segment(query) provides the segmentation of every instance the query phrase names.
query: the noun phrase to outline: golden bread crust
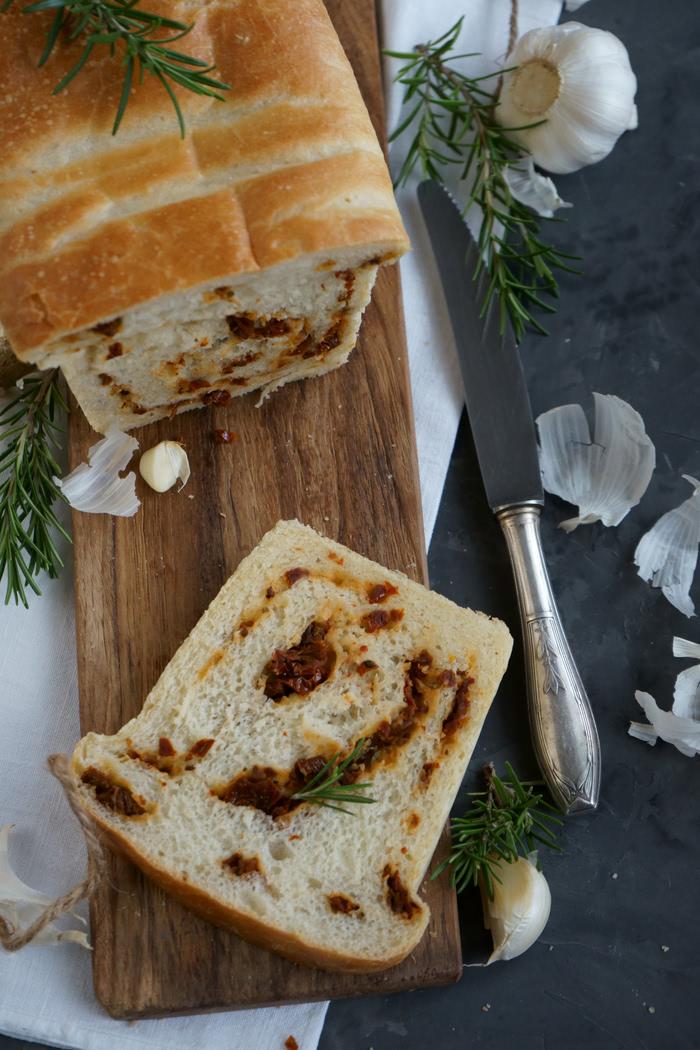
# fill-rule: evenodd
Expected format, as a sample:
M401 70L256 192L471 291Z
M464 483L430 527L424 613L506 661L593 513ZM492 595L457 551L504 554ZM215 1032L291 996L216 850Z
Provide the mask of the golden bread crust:
M419 943L428 924L430 915L427 906L423 906L422 915L423 921L414 923L415 941L407 946L406 950L391 958L363 959L305 943L302 939L243 913L216 900L196 887L173 876L170 872L153 864L151 860L138 850L131 841L101 819L98 812L90 806L90 814L106 844L114 851L124 856L142 870L144 874L180 903L211 924L232 931L244 939L295 962L312 968L349 973L364 973L384 971L400 964Z
M2 16L7 50L0 71L0 144L4 166L0 182L0 319L19 358L45 362L47 350L61 350L65 337L147 301L222 278L266 268L316 252L380 243L385 257L395 258L408 247L384 161L353 74L321 0L219 0L184 3L156 0L148 6L196 25L178 46L216 64L218 75L232 86L223 103L178 90L189 131L180 140L171 102L152 76L134 88L119 135L110 134L122 80L121 60L97 53L64 92L51 98L51 89L78 57L81 45L60 43L44 68L35 68L50 14L25 17L17 4Z

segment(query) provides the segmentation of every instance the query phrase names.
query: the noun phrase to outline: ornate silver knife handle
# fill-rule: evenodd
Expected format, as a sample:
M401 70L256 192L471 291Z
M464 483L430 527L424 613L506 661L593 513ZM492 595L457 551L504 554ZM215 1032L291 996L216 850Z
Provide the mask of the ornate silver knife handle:
M537 760L555 801L566 814L596 809L598 801L601 771L600 742L591 706L565 635L548 576L540 539L540 504L528 504L503 508L496 512L506 539L514 573L524 639L530 725Z

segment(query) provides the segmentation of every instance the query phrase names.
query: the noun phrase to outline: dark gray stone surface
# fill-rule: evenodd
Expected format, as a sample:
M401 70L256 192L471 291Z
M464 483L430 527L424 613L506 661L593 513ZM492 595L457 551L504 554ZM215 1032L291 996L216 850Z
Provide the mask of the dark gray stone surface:
M529 338L523 352L535 414L568 401L590 406L592 391L618 394L641 412L657 450L658 468L642 504L616 529L584 526L568 537L555 527L571 509L550 497L543 526L546 554L568 632L594 705L602 740L604 768L601 806L595 817L570 819L563 833L564 854L543 857L553 896L552 916L540 942L518 961L466 971L458 986L394 997L333 1003L321 1041L321 1050L461 1050L474 1045L496 1050L615 1050L688 1050L700 1046L700 820L700 765L662 742L654 749L627 736L628 721L641 716L633 696L637 687L651 692L662 706L670 706L674 676L686 665L670 655L673 634L700 639L697 621L686 619L637 577L632 562L636 542L658 517L691 494L680 474L700 475L700 339L698 335L700 99L700 15L693 0L594 0L578 16L589 24L612 30L627 43L639 79L640 130L624 137L607 162L557 181L561 194L575 205L563 226L553 228L559 242L582 254L586 276L562 281L562 300L548 339ZM462 425L429 558L433 585L439 592L503 618L519 636L509 567L499 531L486 509L468 428ZM517 650L464 783L471 790L483 762L511 760L523 776L535 774L526 718L521 657ZM467 893L461 903L465 962L483 958L488 947L477 898ZM18 1050L32 1045L0 1037L0 1050Z

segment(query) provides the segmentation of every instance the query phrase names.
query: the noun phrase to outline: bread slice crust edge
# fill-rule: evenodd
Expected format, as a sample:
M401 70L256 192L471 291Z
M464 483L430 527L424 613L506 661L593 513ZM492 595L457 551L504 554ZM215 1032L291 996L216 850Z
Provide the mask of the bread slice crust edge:
M415 948L422 938L430 920L430 908L422 901L424 920L421 924L415 923L416 933L415 941L391 959L383 955L375 959L362 959L319 947L287 932L279 929L221 902L156 865L126 838L104 822L91 807L90 815L98 827L100 836L112 850L134 863L144 874L182 905L216 927L233 932L245 940L294 962L316 969L348 973L367 973L384 971L400 964Z
M244 579L264 589L272 551L281 561L273 563L275 573L281 566L309 562L323 554L338 571L338 556L346 558L346 571L366 582L377 576L414 593L401 598L410 606L417 601L432 615L461 615L482 640L487 666L479 669L473 713L452 739L454 755L445 766L446 782L441 784L436 802L432 804L434 822L422 820L416 862L411 861L406 886L421 907L398 945L363 943L355 954L347 954L348 944L328 949L318 937L311 943L304 938L304 926L274 924L269 914L263 918L237 908L237 902L223 898L216 890L202 888L161 866L145 840L139 842L137 835L130 835L126 823L122 834L119 820L107 815L79 778L89 760L90 734L77 745L72 764L82 804L101 830L106 842L128 858L181 903L215 925L232 930L253 943L308 966L351 973L375 972L396 966L414 950L429 923L430 910L418 891L448 813L449 805L458 788L511 651L512 640L505 625L482 614L460 609L446 598L431 593L399 572L385 569L295 521L278 523L243 561L168 665L181 668L192 647L196 650L196 665L206 658L213 640L209 629L222 618L219 603L223 594L228 623L236 621L249 599L239 595ZM141 712L155 712L163 701L164 691L174 684L164 671ZM131 733L135 719L116 734ZM228 604L229 600L242 605L240 611Z

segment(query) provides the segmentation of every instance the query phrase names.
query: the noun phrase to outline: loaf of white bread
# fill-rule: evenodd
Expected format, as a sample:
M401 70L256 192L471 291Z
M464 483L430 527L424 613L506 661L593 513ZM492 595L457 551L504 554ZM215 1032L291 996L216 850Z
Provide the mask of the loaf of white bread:
M509 657L512 641L505 624L458 606L396 572L389 571L294 521L279 523L238 567L171 661L149 695L142 712L112 737L90 733L76 746L71 767L84 806L112 845L127 855L166 890L207 919L294 960L317 967L352 972L380 970L398 963L417 945L429 922L429 910L418 891ZM365 741L343 780L374 802L338 802L350 813L293 798L334 758L345 759Z
M251 390L269 391L291 380L324 373L343 363L350 353L380 265L397 259L408 247L384 159L351 68L321 0L152 0L147 8L196 25L176 46L216 65L217 75L230 86L223 103L176 88L188 130L182 140L169 97L153 76L134 86L119 134L110 134L124 74L121 57L100 46L68 88L52 98L51 89L80 56L83 43L60 40L46 66L36 68L53 11L26 16L18 2L2 15L3 55L0 70L0 318L16 357L39 368L59 365L91 424L102 433L112 425L127 429L204 404L219 404Z

